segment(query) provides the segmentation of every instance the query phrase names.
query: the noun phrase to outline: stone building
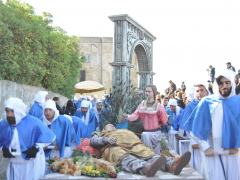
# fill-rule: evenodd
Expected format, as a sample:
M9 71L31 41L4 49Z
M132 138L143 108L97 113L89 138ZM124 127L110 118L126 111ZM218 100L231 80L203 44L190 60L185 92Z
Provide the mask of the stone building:
M79 79L80 81L89 80L93 80L98 82L104 85L106 89L106 93L109 93L111 88L112 88L112 75L113 67L109 64L114 61L113 60L114 55L113 54L113 38L111 37L80 37L80 53L86 58L86 62L83 65L80 71L80 75ZM132 59L131 80L133 87L137 87L138 85L138 68L136 55L134 54Z

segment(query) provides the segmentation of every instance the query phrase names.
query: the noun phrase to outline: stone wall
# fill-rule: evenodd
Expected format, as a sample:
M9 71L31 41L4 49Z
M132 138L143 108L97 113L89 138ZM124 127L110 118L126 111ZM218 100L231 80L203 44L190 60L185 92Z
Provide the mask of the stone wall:
M109 63L113 62L113 38L111 37L80 37L80 54L85 56L86 58L86 63L84 63L81 69L86 71L86 76L85 80L93 80L103 84L106 90L106 93L110 93L109 92L112 87L112 72L113 68L112 67ZM138 64L135 53L132 58L133 68L131 72L131 79L132 83L136 88L138 84L138 76L137 74L138 68L137 62Z
M34 95L35 95L37 91L42 90L46 90L43 88L32 86L24 85L9 81L5 80L0 80L0 119L2 116L2 114L4 110L4 102L7 98L12 97L17 97L23 100L24 103L29 107L33 102ZM60 104L62 105L66 103L68 99L65 97L59 94L48 91L49 95L49 99L50 97L51 99L55 96L61 97L60 98Z
M86 59L86 63L83 64L82 69L86 71L86 76L85 80L91 80L96 81L104 85L105 88L108 93L109 91L112 83L112 79L111 75L112 69L111 65L109 64L112 60L113 55L112 48L113 44L112 46L113 41L111 37L80 37L80 51L81 55L84 55Z

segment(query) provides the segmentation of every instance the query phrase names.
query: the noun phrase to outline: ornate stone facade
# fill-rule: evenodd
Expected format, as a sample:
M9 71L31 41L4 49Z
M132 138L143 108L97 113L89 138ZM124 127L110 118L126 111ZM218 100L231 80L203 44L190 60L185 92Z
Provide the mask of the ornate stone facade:
M145 89L145 85L152 84L153 80L152 63L152 54L153 42L156 38L144 28L130 17L127 15L117 15L116 16L112 16L108 17L114 22L115 29L114 32L114 58L111 64L113 67L113 74L112 78L113 90L121 91L123 96L123 94L129 94L132 86L132 82L130 78L131 77L132 59L134 53L135 53L138 61L138 65L139 83L138 87L141 89Z
M80 53L86 57L86 64L85 62L81 70L85 70L85 80L94 80L103 84L106 88L106 93L118 91L117 95L124 95L129 94L132 87L137 87L141 89L145 89L145 86L153 83L152 60L152 54L153 42L156 38L150 33L130 17L127 15L118 15L109 17L114 23L114 39L109 37L80 37Z

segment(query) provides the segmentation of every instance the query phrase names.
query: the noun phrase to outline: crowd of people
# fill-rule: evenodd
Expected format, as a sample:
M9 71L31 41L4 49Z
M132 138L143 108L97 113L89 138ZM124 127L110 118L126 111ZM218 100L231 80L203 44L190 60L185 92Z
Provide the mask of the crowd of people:
M5 109L3 118L0 122L0 146L4 157L10 159L7 174L8 179L38 179L48 173L45 160L55 158L67 158L71 156L74 147L81 144L82 139L89 138L91 146L100 149L101 157L110 162L117 162L125 171L144 175L150 177L154 176L158 170L166 171L176 175L180 174L182 170L188 163L207 180L240 180L240 113L239 109L240 101L239 91L240 71L236 74L233 66L228 61L226 69L218 72L211 64L208 69L209 75L208 86L201 82L195 82L194 93L188 94L188 88L183 81L180 88L170 79L169 86L163 94L159 93L155 85L147 85L144 92L138 89L134 90L126 106L129 111L123 113L118 117L113 113L111 105L111 95L107 95L99 100L93 96L89 97L83 96L78 99L68 100L65 107L61 107L57 96L50 100L47 91L40 91L36 93L32 106L28 108L20 98L9 98L5 103ZM180 153L178 148L174 149L180 156L175 156L170 153L163 153L162 140L166 142L170 150L174 143L183 140L189 140L190 144L186 152ZM174 141L169 140L173 135Z

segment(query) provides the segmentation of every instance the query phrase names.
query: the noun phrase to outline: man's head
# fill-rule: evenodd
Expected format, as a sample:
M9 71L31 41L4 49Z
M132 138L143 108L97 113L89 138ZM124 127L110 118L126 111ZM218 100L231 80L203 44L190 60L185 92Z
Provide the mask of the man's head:
M44 115L47 120L51 122L52 121L56 118L58 117L59 113L59 112L56 107L56 103L52 100L47 100L44 107Z
M87 113L90 106L90 101L86 100L82 100L81 105L81 111L85 116L86 114Z
M14 110L9 108L5 108L6 118L9 124L12 125L16 125L16 121L14 113Z
M27 108L27 107L23 102L21 99L17 98L9 98L9 99L5 101L5 117L9 124L11 125L15 125L19 123L24 116L26 116Z
M231 62L227 62L226 64L228 69L229 68L231 67Z
M208 95L208 92L206 88L203 84L196 84L195 87L195 97L199 100L200 100L204 97Z
M227 98L227 97L235 95L235 85L234 81L235 77L235 73L233 71L229 70L225 70L217 76L216 81L216 82L218 86L218 91L221 96L225 98Z
M219 91L220 95L224 97L224 98L228 97L231 93L232 89L232 85L230 80L223 76L219 76L217 79L217 83L219 88Z
M110 124L106 124L104 128L105 131L112 131L116 130L116 129L114 125L109 123Z
M175 99L169 99L168 105L171 110L171 111L176 112L177 102L177 100Z
M103 108L103 104L101 100L97 100L96 107L97 111L101 111Z

